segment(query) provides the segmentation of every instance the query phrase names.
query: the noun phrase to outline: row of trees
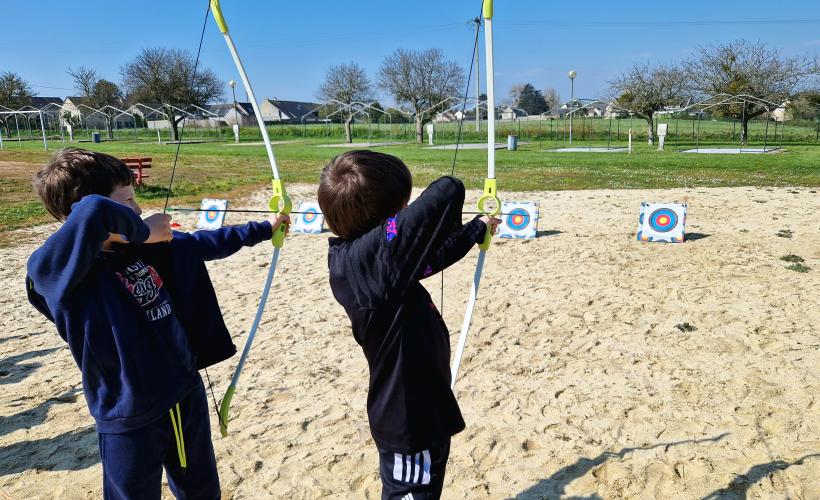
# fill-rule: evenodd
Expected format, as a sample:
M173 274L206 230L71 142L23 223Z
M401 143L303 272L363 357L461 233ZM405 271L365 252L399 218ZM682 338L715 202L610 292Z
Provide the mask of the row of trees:
M700 48L695 57L676 64L636 64L629 70L610 82L609 97L614 103L647 121L649 143L653 142L655 133L654 114L664 109L678 107L706 96L721 94L748 94L776 103L790 103L818 107L818 57L786 57L762 44L740 40L726 44ZM456 61L446 58L440 49L416 50L397 49L383 60L375 80L371 80L363 68L354 62L330 66L316 96L322 101L342 103L346 140L351 141L351 125L356 113L355 102L371 103L379 90L388 94L414 119L417 142L422 142L424 124L439 112L454 105L452 98L464 93L465 71ZM150 47L120 68L121 85L100 77L94 70L81 66L78 70L68 69L77 90L88 105L98 109L108 106L121 107L137 101L159 103L171 125L173 139L178 137L178 124L184 117L173 110L193 105L202 106L222 96L223 84L209 68L196 68L196 61L186 51ZM512 105L532 115L557 109L561 98L554 89L537 90L531 83L514 85L510 93ZM33 93L29 85L16 74L0 73L0 105L19 109ZM745 143L748 136L748 121L766 112L764 105L752 102L726 105L714 112L741 120L741 139ZM107 115L109 137L113 135L112 128L115 111L111 110Z
M793 109L797 105L820 109L819 69L817 56L785 57L778 50L744 40L739 40L724 44L699 48L695 56L676 64L637 64L610 83L610 97L615 104L646 120L649 144L653 143L655 132L654 113L668 108L680 107L707 97L722 94L748 94L779 105L784 104ZM740 120L741 128L741 143L747 143L749 121L773 109L762 102L737 102L714 108L711 114Z
M137 57L120 68L121 85L103 78L93 69L83 66L76 69L69 68L67 72L73 79L75 88L85 105L102 110L109 138L113 138L113 121L120 112L106 107L123 108L138 102L158 103L171 126L172 139L179 139L178 126L185 116L176 112L175 107L184 109L193 105L202 106L222 96L224 85L211 69L196 67L196 60L187 51L163 48L149 48L143 50ZM15 109L28 105L35 94L28 83L15 73L5 72L0 75L0 105Z

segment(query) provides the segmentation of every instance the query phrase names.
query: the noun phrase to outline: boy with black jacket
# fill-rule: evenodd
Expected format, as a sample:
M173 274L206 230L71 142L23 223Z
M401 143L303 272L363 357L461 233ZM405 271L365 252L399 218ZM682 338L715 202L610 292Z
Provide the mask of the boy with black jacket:
M122 161L104 154L77 149L63 149L35 177L35 187L47 210L64 224L33 253L28 262L27 289L30 302L56 326L82 372L83 389L89 409L96 422L103 472L104 498L160 498L163 465L173 494L179 498L220 498L220 489L211 437L207 402L203 382L197 370L230 357L237 351L225 326L204 261L227 257L242 248L271 239L273 230L289 220L283 215L273 221L192 233L171 232L169 215L159 214L140 219L141 210L134 199L132 172Z
M429 277L461 259L474 245L483 241L488 225L494 230L499 221L489 216L479 217L462 226L461 215L465 194L463 184L455 178L443 177L433 183L409 206L413 178L404 163L394 156L368 151L350 151L337 157L323 169L318 193L319 203L331 230L340 237L330 239L328 259L332 292L350 318L354 337L361 346L368 361L370 376L367 403L370 430L379 451L383 499L417 499L440 498L451 436L463 430L465 425L451 388L449 335L446 325L420 280Z

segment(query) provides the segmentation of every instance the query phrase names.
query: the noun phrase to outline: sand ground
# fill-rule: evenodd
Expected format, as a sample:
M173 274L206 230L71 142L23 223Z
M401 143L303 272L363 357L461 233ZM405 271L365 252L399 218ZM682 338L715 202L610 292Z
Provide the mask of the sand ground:
M457 392L468 429L454 437L444 498L820 498L820 306L820 194L810 189L699 189L515 193L510 199L540 202L539 238L526 241L495 241L490 249ZM325 234L291 236L285 247L266 316L233 403L232 435L221 439L211 417L224 498L379 498L377 455L369 435L365 409L367 368L342 309L333 301L327 282ZM101 497L101 472L94 429L82 397L79 371L55 330L26 303L23 284L25 260L55 225L20 231L21 244L0 253L0 498ZM228 324L240 347L254 314L272 248L266 243L208 265ZM682 245L647 244L634 241L640 201L689 201L688 231L694 237ZM476 251L445 273L444 313L454 347L475 262ZM210 370L218 399L222 396L235 363L236 357ZM812 270L804 274L788 270L780 256L801 255ZM296 200L313 198L311 185L291 187ZM244 202L249 209L261 206L264 192ZM435 277L428 284L437 303L440 281ZM194 215L177 216L187 229L193 226ZM245 220L238 214L229 214L228 223ZM776 236L783 229L791 230L792 238Z

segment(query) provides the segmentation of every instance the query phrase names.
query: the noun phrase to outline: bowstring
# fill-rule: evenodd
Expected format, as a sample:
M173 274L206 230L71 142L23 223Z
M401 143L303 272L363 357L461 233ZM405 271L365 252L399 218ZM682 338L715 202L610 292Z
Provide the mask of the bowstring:
M450 176L454 177L459 148L461 142L464 118L466 110L466 105L469 94L470 86L473 74L473 69L479 42L479 34L481 30L481 22L476 24L476 30L465 89L460 117L458 121L458 127L456 137L456 143L451 168ZM443 318L444 312L444 277L446 260L444 251L442 251L441 261L440 284L440 313ZM479 99L476 103L475 111L480 121L480 95ZM481 20L483 9L483 0L481 0L481 8L476 19Z
M187 119L183 118L177 140L177 146L163 209L163 214L167 213L169 201L172 191L172 187L179 158ZM204 36L211 10L211 5L209 0L207 0L207 7L203 21L195 62L191 78L191 90L196 84L196 76L204 40ZM223 420L219 411L219 407L213 390L213 386L206 367L203 368L205 373L209 389L215 412L222 427L227 428L226 424ZM193 91L189 98L188 104L183 111L187 113L187 108L189 108L193 99Z
M167 190L163 211L163 214L167 212L170 197L176 169L178 161L187 119L184 118L177 138L177 146L173 163L172 170ZM191 94L194 94L193 89L196 82L196 75L198 67L206 29L211 8L210 1L208 0L205 14L201 30L200 38L193 70L191 78L191 84L190 86L192 90ZM191 105L191 100L193 100L193 95L190 95L188 104L183 111L187 114L187 110ZM175 119L172 115L171 120Z

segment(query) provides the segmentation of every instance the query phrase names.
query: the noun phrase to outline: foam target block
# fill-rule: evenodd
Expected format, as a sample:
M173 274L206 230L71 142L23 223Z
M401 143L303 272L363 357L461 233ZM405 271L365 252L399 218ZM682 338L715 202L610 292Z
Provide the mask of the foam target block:
M637 240L647 242L657 242L680 243L684 241L687 210L687 204L673 203L652 203L642 202L640 210Z
M539 216L538 204L533 202L515 202L503 201L501 208L501 218L502 222L499 226L497 235L502 238L517 238L522 239L535 238L537 231L537 224Z
M297 233L312 234L317 234L322 232L324 224L324 217L321 212L318 202L300 202L297 212L301 212L297 216L293 223L292 231Z
M197 228L211 230L218 229L222 227L227 209L228 201L224 199L203 199L201 203Z

